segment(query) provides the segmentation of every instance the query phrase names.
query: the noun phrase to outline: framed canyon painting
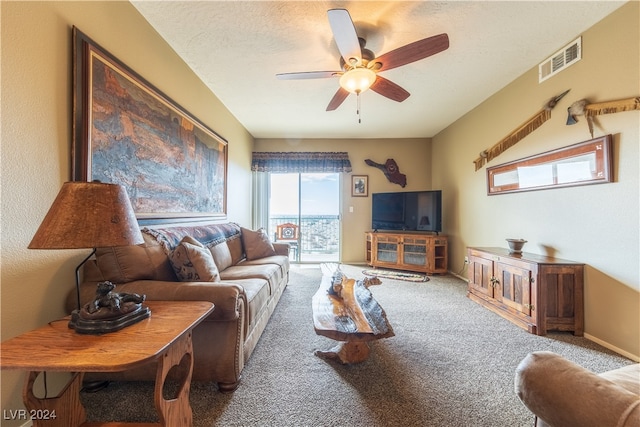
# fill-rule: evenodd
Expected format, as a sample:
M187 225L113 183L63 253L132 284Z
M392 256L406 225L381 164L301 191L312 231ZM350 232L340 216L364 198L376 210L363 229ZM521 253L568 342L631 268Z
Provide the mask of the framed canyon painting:
M74 137L72 157L72 178L77 181L98 181L122 184L126 189L137 217L140 223L170 220L201 220L226 216L228 142L78 30L73 28L74 86Z

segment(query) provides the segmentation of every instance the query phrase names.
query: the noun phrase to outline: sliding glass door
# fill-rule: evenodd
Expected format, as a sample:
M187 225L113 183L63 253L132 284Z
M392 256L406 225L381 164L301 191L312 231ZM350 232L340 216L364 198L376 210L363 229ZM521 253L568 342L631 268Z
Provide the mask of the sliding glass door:
M269 183L269 232L275 241L285 241L290 243L292 247L290 254L292 261L305 263L326 262L338 262L340 250L340 232L339 201L340 175L336 173L271 173Z

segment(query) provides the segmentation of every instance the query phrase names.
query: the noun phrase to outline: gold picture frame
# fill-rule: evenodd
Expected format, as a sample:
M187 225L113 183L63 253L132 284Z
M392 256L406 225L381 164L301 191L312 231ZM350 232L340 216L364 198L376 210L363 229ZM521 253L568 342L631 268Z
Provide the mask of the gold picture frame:
M613 178L612 165L612 135L607 135L601 137L496 166L487 168L487 194L491 195L565 187L596 184L612 182Z
M368 197L368 175L352 175L351 184L351 197Z

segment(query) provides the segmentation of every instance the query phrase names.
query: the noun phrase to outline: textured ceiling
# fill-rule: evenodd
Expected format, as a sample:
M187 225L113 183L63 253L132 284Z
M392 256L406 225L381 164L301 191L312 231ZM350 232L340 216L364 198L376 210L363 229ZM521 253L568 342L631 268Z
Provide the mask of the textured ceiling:
M131 2L255 138L397 138L432 137L506 85L545 59L624 3L609 1L562 2L554 1L454 1L446 2L424 1L276 1L133 1ZM347 8L359 35L367 40L366 47L379 55L411 42L441 33L448 33L450 48L431 57L380 74L411 92L411 97L399 104L370 90L361 95L361 124L356 116L356 97L351 94L336 111L325 112L327 105L338 88L338 78L307 80L277 80L274 74L287 72L339 70L339 54L333 39L326 12L332 8Z

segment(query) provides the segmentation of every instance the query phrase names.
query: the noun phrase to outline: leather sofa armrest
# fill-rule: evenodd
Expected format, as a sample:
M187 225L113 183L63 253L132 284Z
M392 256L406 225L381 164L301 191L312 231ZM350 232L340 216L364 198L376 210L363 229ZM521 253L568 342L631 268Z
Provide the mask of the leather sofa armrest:
M290 244L285 242L272 242L273 246L277 255L289 256Z
M516 394L528 409L548 426L577 427L626 426L639 425L640 419L640 402L639 397L610 381L556 354L549 352L535 352L526 356L516 369L515 384Z
M116 292L144 294L147 300L166 301L208 301L215 304L214 310L207 320L222 321L233 321L239 317L239 310L240 300L245 298L244 289L240 286L231 282L182 282L147 280L140 280L122 284L117 284ZM81 287L81 300L83 304L93 300L95 296L96 282L84 282ZM67 298L67 308L76 309L76 304L75 291Z

